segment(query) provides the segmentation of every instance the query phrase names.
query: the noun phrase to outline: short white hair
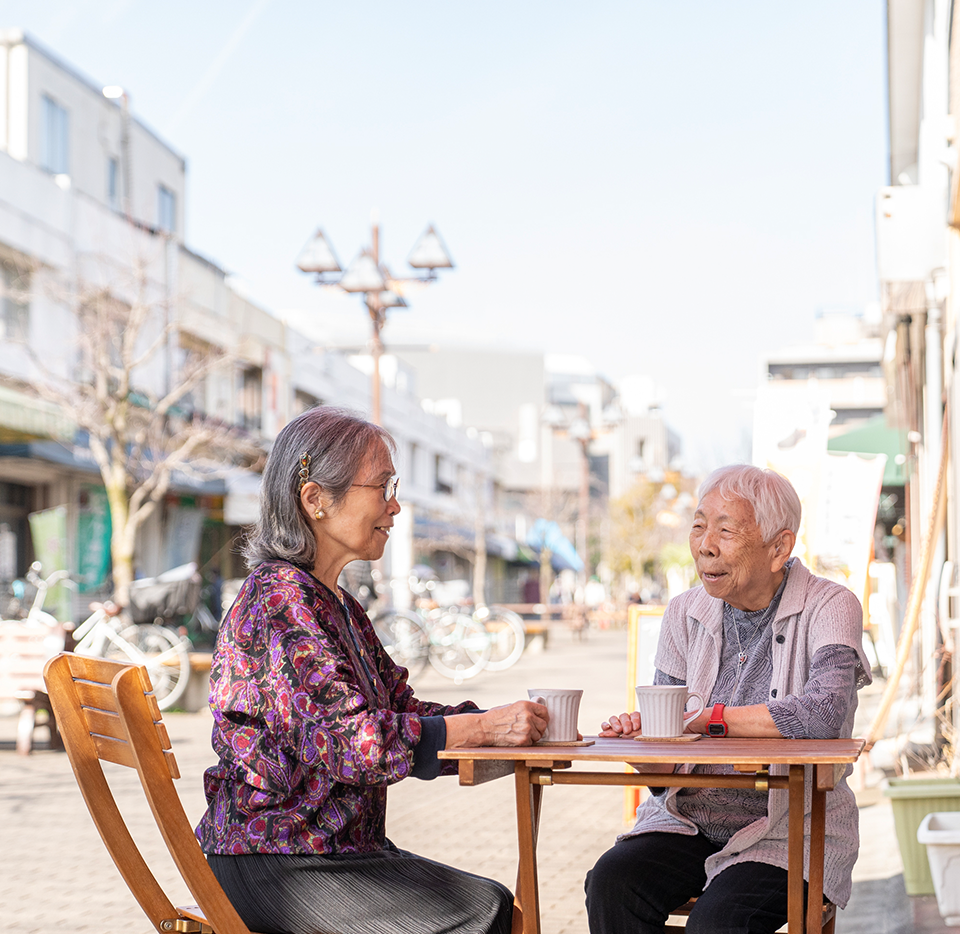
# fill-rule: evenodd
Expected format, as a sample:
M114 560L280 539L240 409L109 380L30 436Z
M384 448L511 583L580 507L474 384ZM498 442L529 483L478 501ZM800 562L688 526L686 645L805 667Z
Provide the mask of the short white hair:
M699 495L701 501L708 493L715 492L724 499L739 498L750 504L764 543L771 541L781 530L788 529L795 535L799 528L801 516L801 502L795 489L788 479L775 471L744 464L721 467L715 470L700 484Z

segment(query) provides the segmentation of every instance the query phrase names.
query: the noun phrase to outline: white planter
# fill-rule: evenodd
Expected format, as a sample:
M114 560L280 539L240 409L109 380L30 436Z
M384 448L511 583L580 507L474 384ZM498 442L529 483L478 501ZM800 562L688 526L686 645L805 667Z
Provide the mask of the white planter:
M919 843L926 845L927 855L940 913L946 925L960 927L960 812L935 812L926 814L917 831L917 839Z

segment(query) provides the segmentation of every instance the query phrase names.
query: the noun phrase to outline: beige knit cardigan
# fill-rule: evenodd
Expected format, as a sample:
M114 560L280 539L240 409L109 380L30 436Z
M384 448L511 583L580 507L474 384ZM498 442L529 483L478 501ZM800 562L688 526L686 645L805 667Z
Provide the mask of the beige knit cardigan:
M862 614L859 600L845 587L811 574L798 560L794 560L773 625L773 672L770 689L776 688L778 699L802 693L814 653L824 645L846 645L858 653L857 688L871 682L870 667L862 648ZM670 601L665 611L655 663L659 670L685 681L690 689L709 699L718 673L722 642L723 602L697 587ZM721 872L735 863L754 861L788 868L788 791L770 790L766 815L738 831L720 851L706 860L707 885ZM843 778L827 796L824 892L833 903L843 908L849 900L852 884L852 871L859 847L858 814L855 798L845 779L853 769L849 765ZM677 787L661 796L650 797L638 807L636 825L622 839L642 832L661 831L696 834L696 826L676 810ZM851 737L857 703L853 702L839 737ZM805 818L808 831L811 805L808 773ZM787 766L771 766L771 774L788 774ZM809 857L809 832L805 842L805 862ZM692 766L682 765L678 772L692 772Z

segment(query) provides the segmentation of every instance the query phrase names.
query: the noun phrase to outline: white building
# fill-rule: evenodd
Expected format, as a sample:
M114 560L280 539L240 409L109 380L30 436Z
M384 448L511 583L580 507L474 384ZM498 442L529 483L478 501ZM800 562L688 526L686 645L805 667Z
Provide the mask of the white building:
M0 583L22 575L33 555L28 516L53 507L62 507L66 546L61 560L76 571L94 544L102 551L107 534L102 481L84 440L56 407L35 401L25 389L40 376L37 360L62 378L84 380L93 375L75 372L77 320L55 286L80 279L97 283L115 299L133 301L124 291L138 263L145 269L146 287L159 312L146 328L156 338L169 323L173 335L137 373L138 387L158 393L176 379L191 358L212 349L229 354L229 364L210 373L180 403L181 411L203 413L238 429L265 448L292 416L318 401L369 411L370 378L341 354L319 352L313 343L233 290L223 270L183 245L185 161L129 112L125 99L109 100L100 88L17 30L0 32L0 269L2 273L0 336ZM416 519L473 534L479 520L489 513L492 489L489 453L478 437L425 410L399 374L384 389L383 420L397 440L403 511L384 563L384 574L406 577L419 551L436 546L435 536L418 535ZM159 509L141 529L137 551L138 570L149 576L189 559L228 578L244 573L234 542L239 526L255 518L256 479L236 473L203 483L179 476Z

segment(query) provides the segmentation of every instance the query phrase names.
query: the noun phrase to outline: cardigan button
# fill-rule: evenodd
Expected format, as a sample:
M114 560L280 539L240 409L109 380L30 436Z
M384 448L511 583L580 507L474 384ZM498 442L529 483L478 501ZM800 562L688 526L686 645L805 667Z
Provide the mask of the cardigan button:
M778 692L779 691L775 688L771 690L771 696L775 698L777 697Z
M785 636L781 634L776 636L776 642L779 644L783 644L785 641Z

